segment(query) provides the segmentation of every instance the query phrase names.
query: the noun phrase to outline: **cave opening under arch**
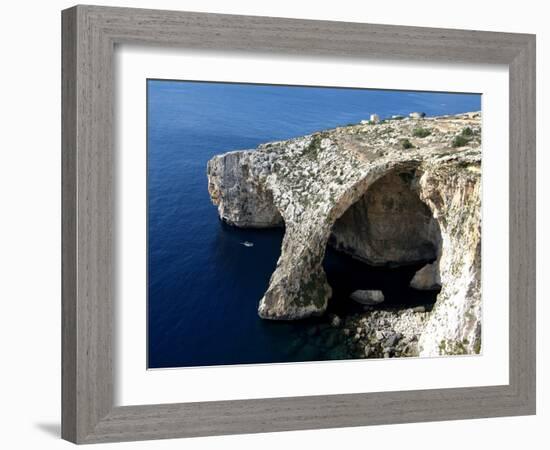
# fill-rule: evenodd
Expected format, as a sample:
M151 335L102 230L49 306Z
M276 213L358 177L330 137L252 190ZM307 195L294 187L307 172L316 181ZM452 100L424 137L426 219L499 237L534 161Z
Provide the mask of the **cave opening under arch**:
M441 253L441 233L439 225L428 206L422 201L416 188L416 175L414 170L400 170L396 169L384 175L369 186L366 190L335 222L327 245L323 266L333 292L328 304L329 311L339 313L354 312L370 308L350 299L352 293L359 290L380 290L384 296L384 301L377 309L420 307L430 311L436 301L440 288L438 261Z

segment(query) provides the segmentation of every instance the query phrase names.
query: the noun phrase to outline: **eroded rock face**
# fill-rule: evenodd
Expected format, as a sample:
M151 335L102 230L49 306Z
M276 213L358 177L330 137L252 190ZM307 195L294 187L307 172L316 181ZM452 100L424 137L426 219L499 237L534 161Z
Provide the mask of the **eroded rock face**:
M420 195L427 202L441 226L442 240L442 250L439 262L442 289L438 296L437 301L419 341L420 354L426 356L442 354L464 354L479 353L481 349L481 194L480 165L469 165L463 170L457 170L456 162L450 161L426 171L420 180Z
M207 168L209 183L208 187L210 196L213 202L218 205L218 211L221 219L232 225L243 227L261 228L279 226L283 224L282 218L273 201L271 191L262 188L255 178L256 174L252 175L249 164L254 163L249 152L236 151L227 153L221 158L214 158L208 162Z
M441 237L438 223L433 219L431 211L425 203L421 201L413 185L415 178L414 172L391 171L371 185L365 194L336 221L330 241L331 245L371 265L384 265L395 266L433 260L437 258Z
M418 290L439 290L441 287L441 283L439 271L439 261L435 261L434 263L427 264L417 271L414 276L410 283L411 287Z
M214 157L208 164L209 191L222 219L237 226L265 227L285 224L285 234L278 263L258 309L260 317L272 319L298 319L324 313L331 294L322 266L326 245L332 233L336 245L369 262L379 264L401 264L438 258L442 288L433 311L425 321L425 329L419 342L420 355L479 352L481 323L480 266L480 165L481 159L479 114L433 118L406 119L378 124L362 124L340 128L286 141L260 145L256 150L233 152ZM452 148L452 140L467 127L472 130L464 147ZM429 136L414 137L419 126L430 131ZM405 138L414 148L403 144Z

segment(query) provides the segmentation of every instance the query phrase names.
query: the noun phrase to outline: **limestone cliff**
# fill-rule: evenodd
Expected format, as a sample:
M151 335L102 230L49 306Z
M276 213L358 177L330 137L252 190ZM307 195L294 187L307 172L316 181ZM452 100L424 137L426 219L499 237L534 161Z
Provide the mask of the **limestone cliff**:
M418 347L421 355L475 353L480 350L481 310L480 263L481 231L480 195L481 183L481 137L479 112L464 115L392 120L376 124L361 124L338 128L286 141L263 144L254 150L235 151L214 157L209 161L207 171L209 192L221 218L231 224L243 227L285 226L285 234L279 259L268 288L259 304L259 316L269 319L298 319L323 313L332 294L322 264L327 243L371 264L382 265L398 265L421 261L432 262L438 267L442 288L435 306L425 321Z

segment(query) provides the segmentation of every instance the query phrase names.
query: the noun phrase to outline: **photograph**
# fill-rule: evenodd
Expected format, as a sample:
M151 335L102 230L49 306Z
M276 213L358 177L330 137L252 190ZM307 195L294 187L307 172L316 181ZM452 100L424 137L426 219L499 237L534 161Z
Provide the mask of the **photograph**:
M362 359L478 355L482 353L481 233L482 94L476 93L430 92L315 86L300 86L147 79L147 363L148 369Z
M466 0L446 8L437 1L397 0L391 3L224 0L105 0L97 4L35 1L3 3L2 138L2 306L2 449L67 450L70 445L92 445L93 450L273 450L367 446L387 450L549 449L550 400L548 327L549 255L550 201L549 113L550 29L543 2L531 0L508 5Z

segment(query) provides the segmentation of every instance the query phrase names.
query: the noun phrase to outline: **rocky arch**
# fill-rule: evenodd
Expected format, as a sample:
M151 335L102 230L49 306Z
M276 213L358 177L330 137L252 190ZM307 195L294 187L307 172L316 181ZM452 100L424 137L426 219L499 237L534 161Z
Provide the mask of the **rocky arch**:
M261 146L256 151L238 151L216 156L209 161L207 169L209 193L222 219L237 226L252 227L273 226L285 222L285 233L279 259L268 288L258 307L259 315L264 318L292 320L322 314L332 293L322 266L327 242L334 224L377 180L393 171L415 172L414 188L423 202L428 205L440 227L441 243L438 258L442 289L419 341L420 355L427 356L439 354L479 353L481 349L481 210L480 206L481 176L481 148L450 149L441 137L427 148L403 149L387 147L388 139L384 138L378 149L379 134L365 140L362 134L334 131ZM373 128L372 133L379 133L379 128Z
M363 176L348 186L327 210L318 210L306 220L296 222L295 202L289 202L286 209L280 206L279 212L287 224L281 250L281 254L267 290L259 305L258 312L262 318L285 320L303 318L321 314L325 311L332 292L322 265L327 244L330 238L343 245L347 244L356 251L361 247L357 241L350 243L349 239L361 234L355 227L346 222L346 212L363 214L361 201L380 203L392 197L381 195L385 184L394 184L394 205L385 205L397 214L405 212L413 216L416 208L422 207L413 226L402 226L394 236L396 241L387 245L404 245L412 230L421 241L418 245L408 245L403 249L395 248L384 256L384 250L380 244L391 227L369 233L360 253L369 263L396 265L437 259L441 241L439 227L430 210L415 191L417 163L398 163L374 167ZM390 217L390 210L379 212ZM369 195L370 190L375 192L374 197ZM353 211L356 206L359 211Z

